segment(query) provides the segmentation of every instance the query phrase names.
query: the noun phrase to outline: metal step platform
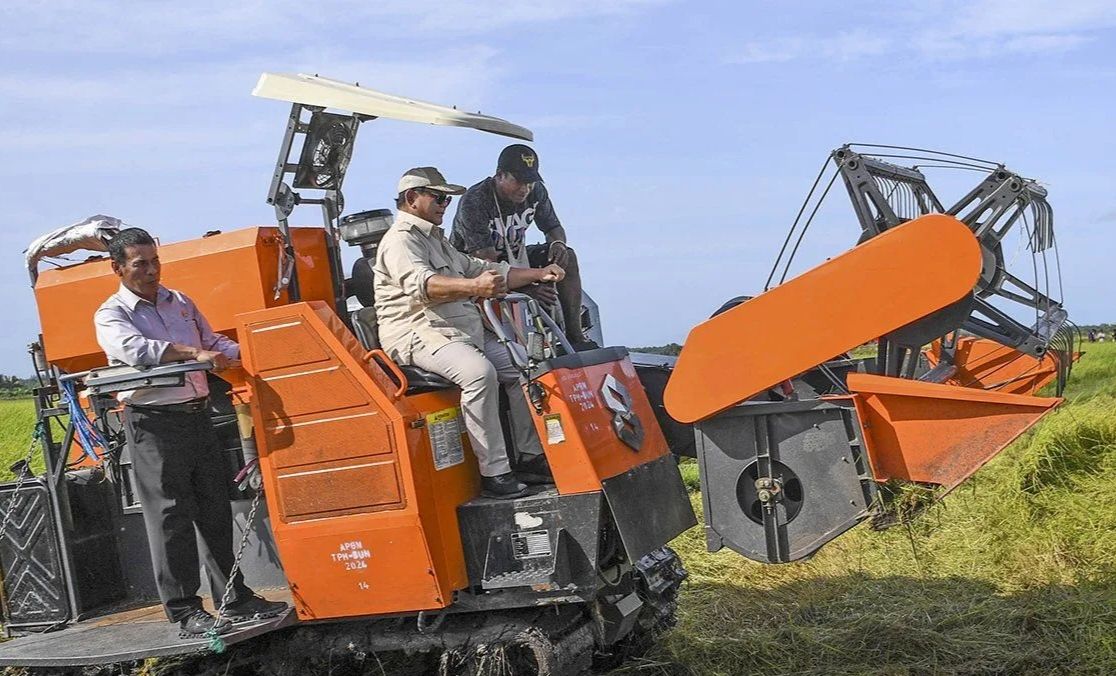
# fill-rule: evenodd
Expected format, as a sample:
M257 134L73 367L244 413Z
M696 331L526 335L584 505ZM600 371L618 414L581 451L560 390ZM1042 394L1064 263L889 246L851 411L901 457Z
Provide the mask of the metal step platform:
M210 651L208 639L203 637L187 639L178 637L178 624L168 622L161 605L152 605L99 616L74 623L57 631L28 634L0 643L0 666L47 667L72 667L118 663L157 657L204 653ZM233 630L221 637L226 645L233 645L297 623L294 611L290 609L276 618L236 625ZM270 600L290 601L289 590L257 591ZM206 609L213 613L212 606L206 598Z

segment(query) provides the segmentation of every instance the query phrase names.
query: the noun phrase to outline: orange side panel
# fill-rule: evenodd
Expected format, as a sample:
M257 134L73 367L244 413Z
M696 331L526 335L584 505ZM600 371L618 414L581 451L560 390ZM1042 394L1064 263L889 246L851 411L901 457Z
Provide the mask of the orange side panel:
M275 300L273 290L277 274L279 244L278 231L275 227L254 227L161 246L158 253L163 264L162 281L165 286L182 291L194 300L215 330L236 339L236 314L288 303L286 292ZM43 270L34 286L47 361L69 372L76 372L105 365L105 358L95 339L92 314L118 287L119 283L107 259L82 263L62 268ZM293 228L302 299L332 302L332 282L329 270L325 231L320 228Z
M879 482L894 479L942 485L948 492L970 476L1015 439L1061 402L1061 398L1040 398L865 374L849 374L848 382L866 438L866 446L875 477Z
M462 463L439 469L435 465L429 437L430 424L415 432L417 439L412 445L412 463L424 526L434 543L431 550L442 583L450 590L465 588L469 585L457 514L457 507L480 495L480 476L477 463L463 426L459 426L465 459ZM427 421L450 411L460 419L460 390L455 388L409 396L408 400Z
M451 603L453 590L467 584L459 537L445 526L444 512L457 508L437 492L462 501L475 494L476 480L467 467L434 477L430 448L423 430L414 425L422 413L408 399L394 399L395 386L379 368L364 359L365 352L325 302L299 303L240 315L239 331L251 398L260 462L274 534L300 619L323 619L442 608ZM453 398L427 404L454 406Z
M1039 359L990 340L971 337L964 337L958 340L954 361L957 371L947 382L948 384L1023 395L1033 395L1057 377L1056 357L1049 352ZM941 341L935 341L925 353L931 366L935 366L940 362Z
M982 266L979 243L965 225L948 215L927 215L894 228L753 299L696 326L689 335L665 391L663 400L670 415L681 422L693 422L717 413L845 351L915 321L962 298L974 288Z
M533 416L560 495L601 490L601 480L616 476L669 453L669 449L641 383L629 358L579 368L559 368L542 375L538 380L547 394L542 416ZM621 441L613 428L613 412L606 407L601 394L602 385L609 374L622 384L630 394L631 408L641 422L645 435L638 451Z

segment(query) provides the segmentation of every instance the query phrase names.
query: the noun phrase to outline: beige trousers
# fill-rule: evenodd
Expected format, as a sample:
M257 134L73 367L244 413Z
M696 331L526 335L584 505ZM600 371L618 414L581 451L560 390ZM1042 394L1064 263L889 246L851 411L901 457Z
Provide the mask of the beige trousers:
M479 464L481 476L497 476L511 471L499 415L499 387L503 387L509 400L512 436L520 455L533 456L543 452L521 384L521 375L512 363L510 355L491 333L486 332L483 352L470 343L453 342L443 346L431 353L420 346L413 347L411 358L413 364L423 369L443 376L461 388L461 406L466 431Z

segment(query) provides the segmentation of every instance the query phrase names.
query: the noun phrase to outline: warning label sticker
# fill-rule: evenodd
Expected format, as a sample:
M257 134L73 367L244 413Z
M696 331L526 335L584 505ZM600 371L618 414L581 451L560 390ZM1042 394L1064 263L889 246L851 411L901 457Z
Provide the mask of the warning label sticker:
M566 439L563 428L560 415L556 414L552 414L544 416L544 421L547 437L547 441L548 445L554 445L565 441Z
M460 464L464 461L461 418L459 408L453 407L429 413L425 419L432 450L435 469L440 470Z
M547 557L551 556L552 552L548 530L538 530L540 531L516 532L511 534L513 553L515 559L527 559Z

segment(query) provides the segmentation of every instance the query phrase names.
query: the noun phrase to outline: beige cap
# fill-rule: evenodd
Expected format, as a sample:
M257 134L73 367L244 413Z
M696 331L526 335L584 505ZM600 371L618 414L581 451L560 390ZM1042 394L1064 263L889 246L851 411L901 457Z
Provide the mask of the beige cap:
M401 194L407 190L415 188L425 188L453 195L463 194L466 190L464 186L448 183L440 171L434 167L417 167L409 170L402 176L398 184L397 194Z

